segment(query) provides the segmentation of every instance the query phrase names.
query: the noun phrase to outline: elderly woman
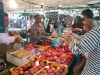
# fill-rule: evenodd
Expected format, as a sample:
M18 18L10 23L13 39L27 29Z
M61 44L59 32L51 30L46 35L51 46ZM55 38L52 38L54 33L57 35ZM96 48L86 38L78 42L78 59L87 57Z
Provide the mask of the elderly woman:
M86 19L88 20L84 20L83 23L83 29L87 32L88 32L97 26L97 23L92 19ZM78 35L71 32L67 32L66 35L67 36L71 35L72 36L76 39L79 40L85 36L85 34L81 36Z
M100 26L96 27L87 32L84 37L82 37L78 42L74 42L70 37L69 39L70 43L69 41L70 45L69 43L70 50L73 52L71 53L78 54L86 52L89 52L87 59L86 64L81 74L82 75L100 75ZM87 30L85 23L84 25L85 27L83 28ZM88 23L93 24L93 20L92 22L88 22Z
M83 27L84 31L88 32L93 29L97 26L97 23L92 19L86 19L88 20L84 20L83 23ZM86 34L80 36L71 32L67 32L67 36L71 35L73 38L78 40L78 41L82 39ZM87 59L88 53L89 52L85 52L85 55Z

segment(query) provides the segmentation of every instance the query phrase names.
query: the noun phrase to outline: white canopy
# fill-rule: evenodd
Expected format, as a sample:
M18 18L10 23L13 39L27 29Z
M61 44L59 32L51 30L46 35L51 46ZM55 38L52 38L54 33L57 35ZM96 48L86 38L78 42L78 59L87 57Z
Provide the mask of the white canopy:
M32 9L33 6L34 10L36 8L41 8L41 3L43 6L43 8L50 7L56 7L60 6L60 5L64 7L73 6L83 5L91 3L95 3L100 2L100 0L0 0L1 1L4 3L4 11L8 12L13 11L23 10ZM16 4L17 2L18 7L16 8L12 8L10 7L11 1L15 1ZM13 6L12 5L12 7L13 7Z

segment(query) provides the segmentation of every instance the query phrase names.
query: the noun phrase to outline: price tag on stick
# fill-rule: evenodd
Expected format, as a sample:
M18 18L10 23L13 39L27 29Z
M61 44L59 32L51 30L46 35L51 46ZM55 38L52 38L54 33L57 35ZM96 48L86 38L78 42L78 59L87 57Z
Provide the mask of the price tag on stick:
M37 61L35 63L37 67L39 65L39 61Z

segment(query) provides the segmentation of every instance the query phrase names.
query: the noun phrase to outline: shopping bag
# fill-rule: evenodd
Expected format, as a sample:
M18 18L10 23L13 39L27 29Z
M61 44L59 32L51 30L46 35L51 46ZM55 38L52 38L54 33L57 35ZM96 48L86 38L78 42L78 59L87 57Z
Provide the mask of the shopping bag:
M82 70L83 70L86 63L86 59L87 60L85 56L86 55L83 55L79 63L77 64L73 67L73 71L74 75L81 75Z

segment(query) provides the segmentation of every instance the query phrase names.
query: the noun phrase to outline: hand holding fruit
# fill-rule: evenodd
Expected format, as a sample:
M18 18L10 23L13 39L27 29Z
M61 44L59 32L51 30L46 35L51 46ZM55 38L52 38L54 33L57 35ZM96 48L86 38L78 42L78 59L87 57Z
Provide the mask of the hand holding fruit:
M73 31L80 31L81 33L82 29L78 28L74 28Z
M14 35L15 43L17 43L21 41L22 39L23 38L19 35Z

